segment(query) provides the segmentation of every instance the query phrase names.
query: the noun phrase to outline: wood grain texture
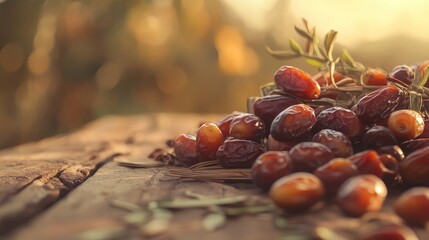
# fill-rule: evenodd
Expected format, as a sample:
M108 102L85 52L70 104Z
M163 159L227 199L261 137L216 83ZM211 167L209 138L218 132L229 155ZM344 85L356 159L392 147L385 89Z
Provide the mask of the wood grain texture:
M105 163L111 160L113 156L120 154L126 154L130 145L148 145L161 144L166 139L172 137L168 133L176 133L180 129L171 123L177 120L188 129L195 129L197 116L191 114L180 116L167 114L125 117L117 116L106 117L86 125L80 130L70 134L50 138L37 142L25 144L17 147L0 151L0 234L6 233L40 213L83 182Z
M119 234L117 239L144 239L139 229L126 224L123 219L128 212L113 207L108 203L114 200L121 200L143 206L150 201L171 197L185 197L184 192L189 190L212 197L246 195L256 196L266 201L268 196L249 183L220 183L174 178L166 176L167 169L163 167L134 169L120 166L115 162L109 161L113 156L121 154L120 158L143 159L156 147L163 147L166 140L185 132L191 132L196 129L199 122L220 119L215 115L208 116L161 114L160 115L129 117L109 117L90 124L75 133L66 136L58 137L0 152L0 159L4 159L8 156L30 156L30 152L37 153L33 160L23 161L22 168L34 169L21 173L16 170L13 174L23 179L3 180L9 182L10 192L16 192L8 195L8 200L0 205L0 218L5 215L11 220L16 213L19 218L27 215L36 216L33 220L7 235L7 239L80 239L87 231L108 230ZM173 223L166 233L149 239L234 239L238 238L249 239L282 239L295 233L302 228L309 231L317 227L326 227L335 231L347 239L355 239L370 228L362 219L344 216L334 203L322 203L304 214L288 215L277 209L272 213L253 216L248 215L230 219L225 227L217 231L208 232L203 229L202 221L207 211L203 209L194 209L174 211ZM391 206L395 199L396 194L391 195L383 208L383 215L391 219L397 219L392 212ZM280 230L274 227L274 222L280 216L285 219L290 227ZM413 228L421 239L429 239L429 232L421 228ZM37 165L41 169L44 151L50 156L46 169L35 170ZM33 206L39 206L42 210L36 213L26 212ZM65 155L69 156L68 160L59 161Z

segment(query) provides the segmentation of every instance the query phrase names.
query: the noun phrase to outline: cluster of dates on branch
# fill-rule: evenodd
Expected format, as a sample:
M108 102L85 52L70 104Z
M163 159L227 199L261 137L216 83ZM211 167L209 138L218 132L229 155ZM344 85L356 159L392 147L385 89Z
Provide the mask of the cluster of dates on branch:
M389 188L397 186L411 187L395 203L395 212L408 223L423 226L429 222L429 155L429 123L420 112L409 109L409 97L406 90L395 83L411 84L416 72L423 68L402 65L393 69L389 74L377 69L369 69L363 73L360 80L364 86L373 86L372 90L361 95L349 106L334 105L338 96L329 91L332 87L331 79L339 82L348 77L336 72L332 79L324 73L314 77L295 67L281 66L274 75L275 91L254 101L252 107L252 113L233 113L216 123L205 123L192 135L181 134L175 141L174 150L179 162L187 166L203 161L217 159L223 168L251 168L251 174L254 184L267 191L275 204L288 212L299 212L309 209L325 197L335 199L339 206L347 215L360 216L366 213L380 210L387 195ZM320 105L317 100L331 98L333 105Z

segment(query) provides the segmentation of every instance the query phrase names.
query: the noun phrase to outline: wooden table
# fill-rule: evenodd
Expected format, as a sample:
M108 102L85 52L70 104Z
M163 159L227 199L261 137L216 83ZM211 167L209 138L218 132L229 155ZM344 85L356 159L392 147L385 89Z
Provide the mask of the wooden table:
M250 183L225 183L173 178L166 176L167 171L166 167L146 168L131 168L120 166L113 160L118 156L144 159L155 147L164 147L166 139L171 139L181 133L194 131L200 121L213 121L222 117L217 115L167 114L137 116L116 116L106 117L91 123L76 132L0 151L0 239L191 239L234 239L238 237L245 239L291 239L292 235L296 236L295 226L303 226L310 229L320 226L335 230L339 235L349 239L357 237L366 226L362 219L345 217L334 204L326 203L304 214L296 215L284 215L278 210L269 213L254 215L246 215L230 219L223 228L210 232L203 228L202 220L207 213L206 208L173 211L172 223L166 232L152 236L142 235L140 228L126 223L123 217L130 214L125 210L112 206L111 202L121 201L143 206L150 201L170 197L184 197L184 192L190 190L195 193L216 197L246 195L255 195L266 199L266 196ZM382 210L390 220L397 221L390 207L394 197L390 197ZM429 239L429 233L421 228L413 228L421 239ZM291 227L279 228L279 219L286 225L290 224Z

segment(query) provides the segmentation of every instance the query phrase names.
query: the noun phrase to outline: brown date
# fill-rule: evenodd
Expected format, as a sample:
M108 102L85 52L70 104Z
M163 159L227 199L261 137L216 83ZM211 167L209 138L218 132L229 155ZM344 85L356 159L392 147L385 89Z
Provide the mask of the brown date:
M420 113L409 109L405 109L396 111L390 114L387 124L389 129L391 130L398 140L402 141L406 141L415 138L423 133L424 127L424 123L423 118Z
M347 214L354 216L360 216L368 212L375 212L380 210L387 195L387 189L385 185L381 179L373 175L368 174L366 175L361 175L353 177L349 179L341 185L338 191L337 196L337 201L341 209Z
M313 128L313 132L318 132L324 129L330 129L335 130L341 132L347 136L352 142L359 140L363 136L364 127L355 114L355 113L350 110L340 107L331 107L321 112L317 117L316 122Z
M392 155L388 154L381 154L383 155L379 155L380 160L384 167L383 170L383 175L382 179L387 185L391 185L397 182L398 171L399 167L398 161Z
M217 125L221 131L224 137L225 138L229 137L230 125L234 118L242 114L246 114L244 113L238 112L234 112L228 115L217 123Z
M418 137L417 135L417 139L424 138L429 138L429 119L425 119L427 120L424 120L424 128L422 134L421 133Z
M366 95L359 100L354 109L354 111L361 122L370 125L388 118L390 114L403 104L402 102L404 98L402 90L397 87L393 85L384 86Z
M420 139L415 139L403 142L400 145L406 155L407 155L415 151L429 146L429 138L422 138Z
M363 74L362 73L361 81L363 85L378 86L388 85L387 84L387 78L386 80L387 73L380 69L368 68L369 69L365 70Z
M273 138L278 141L282 141L297 140L308 136L312 127L316 120L315 114L313 109L307 105L303 104L297 104L289 107L283 111L276 117L272 123L270 132Z
M231 138L226 140L219 148L216 154L217 158L219 161L221 166L225 168L250 168L254 163L258 156L259 156L267 150L262 145L257 143L250 140L234 139Z
M324 194L324 190L322 182L316 177L309 173L305 173L301 172L299 173L295 173L281 178L275 182L272 186L269 194L274 203L279 207L289 212L300 212L308 209L319 201L320 201Z
M397 145L397 141L396 138L393 133L390 129L382 126L374 126L368 130L363 136L362 141L364 146L368 149L376 149L381 147L388 146Z
M293 168L295 172L303 171L306 172L313 172L314 170L328 162L330 160L334 158L334 155L329 148L324 145L320 143L314 142L303 142L294 146L289 152L290 156L292 160Z
M309 100L318 98L320 94L321 90L319 84L307 73L300 69L294 67L288 66L282 66L276 72L274 78L276 86L283 91L303 99L309 99Z
M177 160L182 164L186 166L189 166L194 164L198 162L198 158L196 150L196 140L195 136L186 134L182 134L175 139L174 148L175 153L177 157Z
M293 97L278 95L268 95L258 99L254 102L253 107L254 114L261 118L264 122L268 130L269 130L273 121L277 115L285 109L293 105L301 104L302 102Z
M327 86L332 85L332 82L329 71L327 72L322 72L313 77L319 84L321 86ZM342 74L336 71L335 71L333 76L334 80L335 83L345 78L346 77Z
M361 174L372 174L380 178L383 176L384 168L384 167L381 161L377 152L373 150L368 150L366 151L360 152L353 155L348 158L349 160L355 164Z
M216 153L220 145L223 143L224 139L222 133L215 123L205 123L198 129L196 139L196 148L197 154L200 160L200 161L204 161L216 159Z
M330 129L324 129L314 135L312 139L314 142L318 142L328 147L335 156L336 157L347 157L353 154L353 149L352 144L348 138L342 133L341 132Z
M270 151L266 152L259 156L253 165L251 171L251 176L254 184L263 189L268 190L274 182L284 176L289 175L292 171L292 163L290 158L288 152L282 151Z
M403 160L405 156L403 151L402 150L400 146L395 145L393 146L387 146L376 149L377 153L380 154L388 154L392 156L399 162Z
M420 226L425 226L425 224L429 223L429 188L425 187L415 187L403 193L396 201L394 205L395 212L403 219L408 223Z
M312 173L321 180L327 193L334 196L337 192L339 187L343 183L348 179L359 174L359 172L357 168L350 160L342 158L336 158L329 161L329 162L318 168Z
M401 81L406 84L411 84L411 83L414 78L414 72L412 68L407 65L401 65L394 67L390 73L389 73L388 77L396 79Z
M291 140L289 141L281 142L276 140L270 135L269 136L267 142L267 147L269 151L288 151L294 146L300 142L298 141Z
M258 142L264 137L266 132L265 127L265 123L257 116L253 114L240 114L233 119L230 124L230 128L229 135L230 136L237 139L245 139L254 141Z
M404 182L409 185L422 185L429 186L429 146L421 149L417 150L405 157L405 158L399 165L399 172Z

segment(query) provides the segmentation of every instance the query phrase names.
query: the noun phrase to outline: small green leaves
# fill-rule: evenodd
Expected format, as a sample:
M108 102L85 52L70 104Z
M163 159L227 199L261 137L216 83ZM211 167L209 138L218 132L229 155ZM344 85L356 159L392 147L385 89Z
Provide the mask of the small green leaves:
M355 66L356 65L355 61L350 54L346 49L343 49L342 52L342 58L345 62L346 63L351 66Z
M217 198L195 199L178 199L159 201L157 206L161 208L176 209L196 208L201 207L208 207L214 205L224 205L240 203L246 201L248 198L248 196L235 196L231 197Z
M325 62L318 59L309 58L305 58L305 61L310 65L317 68L322 68L325 64Z
M282 59L291 59L300 57L300 54L295 54L297 53L291 50L277 51L273 50L269 47L266 48L266 49L271 56Z
M204 218L202 223L204 228L208 231L213 231L217 230L226 225L227 219L224 213L220 212L215 212L209 214Z
M312 40L312 35L310 34L304 30L296 26L294 27L296 32L301 36L307 39L308 40Z
M324 44L326 52L330 61L333 61L332 53L333 49L333 45L336 38L338 32L333 30L332 30L326 34L325 37Z
M290 38L289 41L290 46L293 51L298 54L299 54L303 53L303 49L301 47L294 39Z

